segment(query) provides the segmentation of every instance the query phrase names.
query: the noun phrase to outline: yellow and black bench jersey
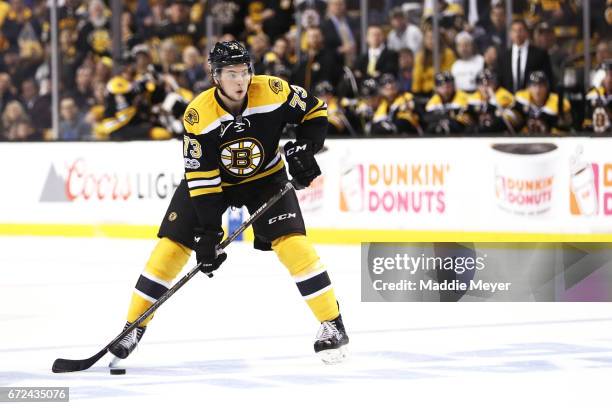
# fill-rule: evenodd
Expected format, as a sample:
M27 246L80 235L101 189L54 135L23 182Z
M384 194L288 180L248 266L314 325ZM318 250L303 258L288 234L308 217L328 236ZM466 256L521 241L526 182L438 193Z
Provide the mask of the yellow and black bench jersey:
M235 187L273 175L280 171L284 171L284 164L279 147L279 141L285 124L297 124L297 138L311 138L316 149L322 146L327 126L327 108L324 102L309 94L302 87L291 85L277 77L259 75L252 78L241 114L234 116L225 108L216 88L212 88L199 94L188 106L184 115L184 125L186 132L183 151L185 166L185 175L191 197L202 203L216 196L220 196L224 189Z
M435 94L430 98L425 107L425 111L428 112L444 111L457 117L461 116L468 108L468 101L469 95L463 91L457 90L454 95L451 101L445 103L442 99L439 94Z
M604 133L610 131L612 128L612 94L607 93L604 87L598 87L590 90L586 97L587 101L587 112L582 126L587 130L591 130L597 133Z
M473 93L469 95L468 104L468 111L471 116L476 128L480 132L493 132L505 130L508 125L515 127L518 121L516 114L511 109L514 103L514 95L506 89L502 87L498 87L492 95L486 95L477 90Z
M534 102L528 90L524 89L518 91L515 95L515 100L514 111L522 117L523 128L522 132L532 134L543 134L551 132L555 134L560 133L559 126L562 119L559 110L559 96L555 93L550 93L547 100L543 106L537 106ZM565 116L570 112L571 106L568 100L564 98L562 102L563 104L562 108Z

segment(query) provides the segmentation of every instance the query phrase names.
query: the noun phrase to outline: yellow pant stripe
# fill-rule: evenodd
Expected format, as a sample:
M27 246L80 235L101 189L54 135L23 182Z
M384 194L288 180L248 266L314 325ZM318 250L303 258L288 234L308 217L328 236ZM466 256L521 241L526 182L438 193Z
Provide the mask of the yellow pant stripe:
M181 271L189 259L191 253L190 249L167 238L162 238L158 242L151 254L146 264L143 276L153 280L165 286L163 283L171 284L171 283ZM137 290L135 290L132 296L127 316L127 321L132 322L142 315L151 305L153 298ZM151 316L145 320L141 326L146 326L152 317Z
M301 291L305 294L310 293L310 295L303 297L315 316L320 321L330 320L337 317L339 312L333 288L329 282L325 268L321 262L314 248L306 236L299 234L295 234L282 237L272 242L272 247L281 262L288 270Z

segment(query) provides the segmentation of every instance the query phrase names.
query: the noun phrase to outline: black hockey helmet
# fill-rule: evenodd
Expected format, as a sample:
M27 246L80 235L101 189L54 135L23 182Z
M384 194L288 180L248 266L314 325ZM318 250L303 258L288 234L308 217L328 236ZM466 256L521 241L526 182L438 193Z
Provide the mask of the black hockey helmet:
M252 72L251 63L251 59L249 51L238 41L227 41L223 42L217 42L211 50L208 59L213 75L218 70L226 66L241 64L247 64Z
M605 71L612 71L612 59L608 59L608 60L603 61L601 65L601 69Z
M382 75L379 80L380 86L384 86L390 84L397 84L397 80L395 76L393 74L389 73L386 73Z
M318 97L327 94L334 94L334 89L330 82L328 81L321 81L315 86L314 91L314 95Z
M548 79L546 75L543 71L535 71L530 74L528 81L528 85L548 85Z
M366 98L378 95L379 90L378 88L378 84L376 80L372 78L370 78L363 81L360 92L361 96Z
M450 72L446 71L442 72L440 72L436 74L435 73L434 80L435 86L437 87L449 82L454 84L454 78Z
M497 83L497 75L490 69L484 69L477 74L476 79L476 83L479 85L484 84Z

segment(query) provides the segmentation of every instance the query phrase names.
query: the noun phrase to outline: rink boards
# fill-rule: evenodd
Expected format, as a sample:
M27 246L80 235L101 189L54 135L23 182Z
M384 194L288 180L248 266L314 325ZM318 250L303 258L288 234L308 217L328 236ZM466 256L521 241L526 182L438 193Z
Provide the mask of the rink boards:
M318 242L338 243L367 241L436 240L460 241L567 240L612 241L612 140L576 137L568 138L528 138L367 139L329 140L317 158L323 173L310 188L298 193L311 236ZM183 176L182 144L179 140L162 142L36 143L3 144L0 154L1 171L0 235L100 236L153 238L174 189Z

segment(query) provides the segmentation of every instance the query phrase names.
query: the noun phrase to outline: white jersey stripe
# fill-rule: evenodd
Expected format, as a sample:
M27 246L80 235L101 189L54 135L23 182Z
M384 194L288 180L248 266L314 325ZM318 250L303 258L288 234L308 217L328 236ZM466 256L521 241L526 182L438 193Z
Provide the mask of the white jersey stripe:
M216 177L216 178L208 180L198 180L190 181L188 182L188 186L190 189L195 187L208 186L213 186L220 185L221 181L220 177Z

